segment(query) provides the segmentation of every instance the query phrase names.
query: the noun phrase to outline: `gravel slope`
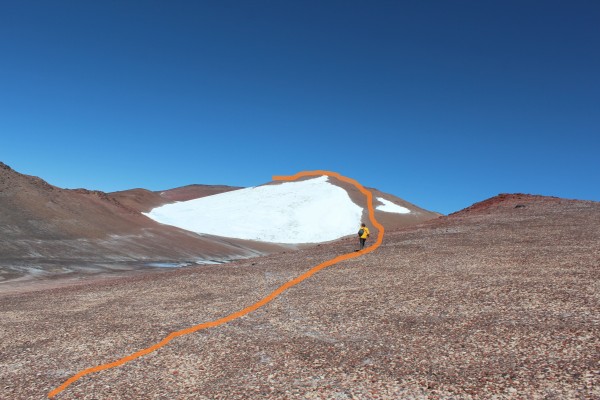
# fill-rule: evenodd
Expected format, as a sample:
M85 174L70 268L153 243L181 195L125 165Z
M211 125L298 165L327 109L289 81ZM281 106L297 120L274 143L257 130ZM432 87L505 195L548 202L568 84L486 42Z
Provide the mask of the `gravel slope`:
M385 399L409 398L510 399L600 399L600 203L527 196L504 196L463 212L414 227L387 233L382 247L372 254L326 269L256 312L224 326L176 339L163 349L118 368L84 377L59 395L56 399L244 399L248 398ZM318 247L216 266L205 266L49 290L3 295L0 300L0 399L40 399L78 370L111 361L153 344L172 331L227 315L257 300L287 280L319 262L354 249L354 241L343 240Z

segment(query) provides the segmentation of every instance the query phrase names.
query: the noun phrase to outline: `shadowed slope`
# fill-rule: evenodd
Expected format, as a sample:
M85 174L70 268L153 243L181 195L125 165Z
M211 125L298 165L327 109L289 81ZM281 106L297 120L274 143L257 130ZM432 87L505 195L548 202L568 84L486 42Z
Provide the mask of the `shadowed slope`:
M1 163L0 168L0 224L0 280L8 280L35 274L39 276L62 275L92 269L95 273L104 269L103 263L129 263L149 261L190 261L206 259L226 259L256 255L269 250L273 251L282 247L210 237L205 237L173 227L158 224L104 192L83 189L69 190L53 186L39 178L20 174Z

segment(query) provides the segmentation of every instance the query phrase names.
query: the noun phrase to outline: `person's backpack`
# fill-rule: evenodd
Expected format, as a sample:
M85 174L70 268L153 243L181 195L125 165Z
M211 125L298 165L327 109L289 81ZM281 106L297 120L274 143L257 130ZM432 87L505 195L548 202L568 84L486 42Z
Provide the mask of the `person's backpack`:
M358 232L358 236L361 237L362 237L362 236L364 233L364 229L361 228Z

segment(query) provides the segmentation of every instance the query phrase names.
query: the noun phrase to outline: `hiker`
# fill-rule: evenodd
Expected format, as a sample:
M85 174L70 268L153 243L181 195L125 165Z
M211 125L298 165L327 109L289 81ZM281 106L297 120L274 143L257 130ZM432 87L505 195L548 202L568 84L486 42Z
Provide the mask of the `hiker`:
M364 248L366 240L370 235L369 229L366 227L365 223L362 223L360 228L358 232L359 240L359 250L361 250Z

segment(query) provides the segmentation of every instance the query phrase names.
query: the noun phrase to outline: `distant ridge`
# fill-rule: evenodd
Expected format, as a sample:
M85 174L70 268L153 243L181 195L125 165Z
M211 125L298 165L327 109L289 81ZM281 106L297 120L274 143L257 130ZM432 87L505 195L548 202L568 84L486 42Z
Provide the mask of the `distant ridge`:
M303 178L293 182L281 182L277 181L264 185L166 205L152 209L147 215L158 222L199 233L276 243L313 243L326 242L355 234L361 222L368 220L366 198L352 185L334 176L315 176ZM372 189L376 217L388 229L410 226L438 217L439 214L425 210L394 196Z
M179 201L185 201L204 197L235 190L242 189L239 187L235 187L223 185L206 185L194 184L162 191L152 191L140 188L114 192L110 192L110 196L116 199L121 203L126 205L134 209L139 212L147 212L157 207L167 204Z
M75 276L81 273L94 274L136 269L151 265L189 265L208 262L222 262L299 248L299 244L292 241L283 243L273 240L236 238L201 230L195 232L156 222L143 214L168 204L201 200L205 198L216 199L243 188L221 185L192 185L156 192L140 188L110 193L82 188L76 189L64 189L53 185L40 178L19 173L4 163L0 163L0 249L0 282L56 277ZM392 195L369 188L374 196L377 218L388 229L403 228L438 218L440 214L428 211ZM366 200L356 189L333 178L331 183L345 192L358 209L349 222L353 228L347 227L342 235L354 236L354 227L366 219ZM317 199L316 204L327 209L318 211L326 216L336 205ZM282 206L281 213L293 213L296 205ZM239 218L227 224L235 224L246 219L241 213ZM269 182L260 187L281 185L281 182ZM341 239L340 234L335 234L327 240ZM317 229L321 220L317 219L312 229ZM269 227L269 219L264 222Z
M489 212L500 207L517 207L524 206L529 203L536 202L540 202L565 201L566 199L550 196L537 195L518 193L511 194L507 193L502 193L490 198L476 203L470 206L449 215L461 215L471 213ZM574 201L584 201L582 200L571 200Z
M0 168L0 227L0 282L36 276L40 278L71 275L78 272L99 273L115 270L138 268L150 262L191 263L209 261L224 261L280 251L282 246L198 235L175 227L159 224L143 215L131 204L105 192L83 189L64 189L54 186L39 178L18 173L2 162Z

